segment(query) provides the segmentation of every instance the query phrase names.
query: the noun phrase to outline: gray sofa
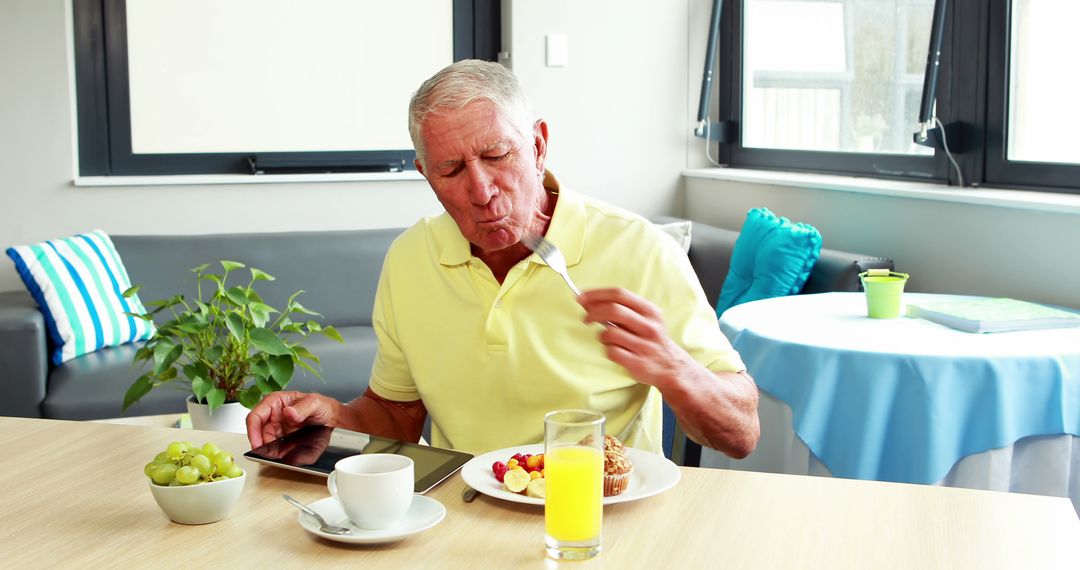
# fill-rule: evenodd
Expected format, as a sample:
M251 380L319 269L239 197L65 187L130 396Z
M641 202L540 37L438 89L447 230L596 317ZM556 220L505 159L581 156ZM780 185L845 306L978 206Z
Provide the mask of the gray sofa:
M139 297L144 301L166 298L180 291L194 297L194 280L189 268L223 259L239 261L274 275L277 281L260 283L260 293L271 306L283 308L285 299L298 288L306 291L297 300L324 316L322 323L334 325L345 339L344 345L318 335L307 338L303 344L322 359L323 380L298 371L290 388L323 393L342 400L350 400L365 391L376 347L371 318L375 289L385 252L401 228L373 230L184 236L111 236L134 284L143 284ZM0 411L0 415L78 420L183 412L186 392L157 388L122 413L123 394L140 372L131 362L137 344L110 348L80 357L57 367L49 364L47 335L44 320L31 296L24 291L0 293ZM711 304L716 304L738 232L694 222L689 256ZM870 267L892 267L891 260L824 249L802 293L859 290L858 272ZM669 417L665 429L665 446L671 449L675 421ZM656 222L677 221L673 218L656 218Z

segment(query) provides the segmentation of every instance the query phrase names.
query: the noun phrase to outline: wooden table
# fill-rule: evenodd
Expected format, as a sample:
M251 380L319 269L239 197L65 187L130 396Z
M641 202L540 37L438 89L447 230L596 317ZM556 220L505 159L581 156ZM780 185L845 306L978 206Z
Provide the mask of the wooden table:
M481 496L468 505L459 499L464 484L458 475L428 493L447 507L447 517L435 527L396 544L354 547L313 537L297 524L297 511L279 497L284 491L307 503L326 497L324 478L241 461L249 476L237 509L220 523L189 527L170 522L154 503L141 467L170 442L181 437L200 445L211 440L238 456L248 448L244 435L98 423L0 417L0 486L5 492L0 530L0 565L7 568L195 566L234 567L308 567L344 564L374 568L549 568L558 565L543 556L543 509ZM905 569L1076 568L1080 557L1080 522L1067 499L926 486L682 467L683 477L678 486L658 496L605 508L603 553L592 561L561 566L620 568L890 568Z

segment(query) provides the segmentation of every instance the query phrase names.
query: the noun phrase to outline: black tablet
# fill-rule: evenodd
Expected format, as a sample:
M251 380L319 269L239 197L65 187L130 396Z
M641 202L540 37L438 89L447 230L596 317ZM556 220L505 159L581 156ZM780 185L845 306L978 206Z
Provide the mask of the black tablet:
M462 452L434 447L337 428L321 426L308 426L244 453L245 457L257 462L328 477L339 459L358 454L393 453L410 457L414 460L415 492L423 494L458 470L473 456Z

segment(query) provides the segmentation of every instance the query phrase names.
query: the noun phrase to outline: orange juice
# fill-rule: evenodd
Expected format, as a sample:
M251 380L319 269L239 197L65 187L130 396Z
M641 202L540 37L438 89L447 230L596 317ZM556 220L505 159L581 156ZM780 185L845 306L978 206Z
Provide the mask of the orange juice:
M545 513L546 533L550 538L563 543L573 543L594 540L600 536L602 516L603 484L603 453L594 447L566 446L547 450L544 459L546 486Z

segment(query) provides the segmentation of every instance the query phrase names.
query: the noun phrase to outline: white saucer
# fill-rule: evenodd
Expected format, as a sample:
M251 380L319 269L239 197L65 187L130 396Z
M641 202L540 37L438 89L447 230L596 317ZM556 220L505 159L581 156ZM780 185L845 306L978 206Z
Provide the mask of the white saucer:
M339 502L334 497L326 497L307 506L323 517L328 524L349 527L353 532L343 535L329 534L321 531L317 522L311 517L303 513L298 513L298 521L303 528L314 535L330 540L356 544L377 544L397 541L435 526L446 516L446 509L439 501L422 495L414 495L412 503L402 520L392 527L379 530L366 530L355 526L348 518Z

